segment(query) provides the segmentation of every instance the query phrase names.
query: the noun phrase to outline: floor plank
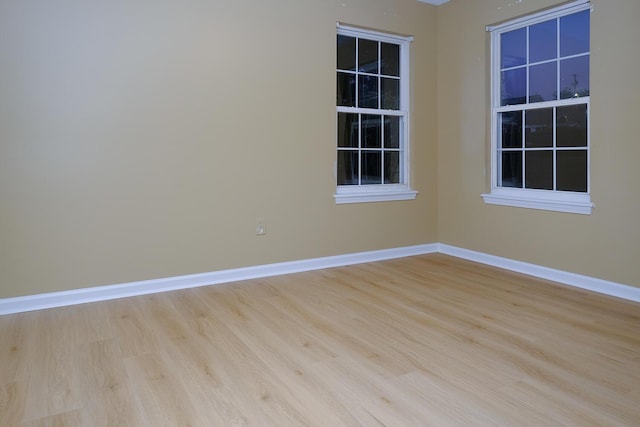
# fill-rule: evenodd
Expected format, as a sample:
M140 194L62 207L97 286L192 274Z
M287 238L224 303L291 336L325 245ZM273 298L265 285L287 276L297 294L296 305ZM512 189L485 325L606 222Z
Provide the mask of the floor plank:
M433 254L288 275L0 317L0 426L142 426L153 425L198 426L547 426L635 426L640 425L640 304L613 298L438 254Z

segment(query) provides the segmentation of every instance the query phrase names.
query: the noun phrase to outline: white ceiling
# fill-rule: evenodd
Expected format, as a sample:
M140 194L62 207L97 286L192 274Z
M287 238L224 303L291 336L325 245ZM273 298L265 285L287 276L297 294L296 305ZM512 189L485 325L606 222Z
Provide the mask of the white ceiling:
M440 5L445 3L449 0L419 0L417 1L434 5Z

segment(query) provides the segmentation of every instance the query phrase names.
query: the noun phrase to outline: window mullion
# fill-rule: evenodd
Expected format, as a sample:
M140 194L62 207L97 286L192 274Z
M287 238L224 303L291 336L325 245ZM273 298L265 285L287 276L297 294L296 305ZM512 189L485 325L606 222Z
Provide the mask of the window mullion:
M557 191L557 109L555 106L552 111L552 156L553 178L553 191Z
M378 52L377 58L378 82L378 110L381 111L383 106L382 101L382 44L379 40L377 44ZM381 128L380 129L381 134L380 137L380 155L381 169L380 167L381 175L381 179L380 183L384 185L384 149L383 151L384 143L384 115L380 114L381 121L380 124Z
M521 113L522 115L521 119L522 127L522 145L521 149L522 157L522 174L521 178L522 182L521 188L526 188L526 179L525 181L526 173L526 119L526 115L524 109Z
M362 185L362 115L358 113L358 124L359 122L358 131L358 167L358 185Z
M372 108L365 108L342 106L337 106L336 109L337 112L351 113L374 114L382 114L390 116L403 116L407 114L407 112L403 110L376 109Z
M556 101L560 99L561 95L560 80L561 71L560 66L560 41L561 37L560 33L561 29L560 22L560 18L555 18L556 24Z
M528 104L530 100L530 66L529 62L530 40L530 27L526 26L525 49L525 64L526 69L525 76L525 104ZM522 124L523 122L523 136L522 143L523 141L522 168L522 188L527 188L526 178L527 170L527 155L526 142L525 138L526 134L525 130L526 128L526 115L523 110Z
M523 111L531 110L574 105L586 104L590 97L588 96L582 96L584 97L570 98L554 101L550 101L538 102L530 104L523 104L511 105L503 106L495 108L495 112L498 113L513 111L518 111L525 110Z
M523 148L522 151L522 173L521 177L522 183L520 187L521 188L527 188L526 185L526 160L527 150Z
M381 115L381 150L380 148L381 156L381 174L382 182L384 185L385 181L385 157L384 159L385 151L385 115Z
M526 42L525 40L526 48L525 57L526 65L526 69L525 78L526 82L525 93L525 103L529 103L530 99L530 57L529 53L530 49L530 27L526 27Z
M377 89L378 87L377 93L378 109L379 111L382 107L382 81L381 76L382 72L381 67L381 44L379 40L377 43L377 78L378 84Z
M359 86L360 82L359 65L359 37L355 37L355 62L354 60L355 65L355 108L359 107L359 94L360 90Z

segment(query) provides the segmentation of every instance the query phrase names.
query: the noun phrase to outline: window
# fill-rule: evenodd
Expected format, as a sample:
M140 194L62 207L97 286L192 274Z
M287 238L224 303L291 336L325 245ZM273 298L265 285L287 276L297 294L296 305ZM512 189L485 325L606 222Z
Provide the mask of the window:
M590 6L588 1L583 0L487 29L491 31L492 57L492 192L483 196L486 203L587 214L591 212L592 205L589 194L589 144L590 77L589 73L590 45Z
M408 83L408 59L410 38L390 35L338 25L337 35L337 63L336 108L337 118L336 203L347 203L414 199L417 193L408 187Z

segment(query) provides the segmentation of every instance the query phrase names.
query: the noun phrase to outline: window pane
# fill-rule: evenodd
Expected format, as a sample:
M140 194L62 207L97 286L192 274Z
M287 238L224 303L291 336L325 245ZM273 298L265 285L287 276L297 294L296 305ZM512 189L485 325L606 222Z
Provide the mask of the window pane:
M526 28L520 28L522 29L515 30L501 34L501 68L506 68L526 64Z
M525 147L551 147L553 144L553 108L545 108L543 109L530 110L525 112Z
M381 74L399 77L399 64L400 60L399 53L400 49L398 45L387 43L381 43Z
M557 151L557 189L563 191L587 192L587 150L578 150L576 151Z
M382 88L382 103L381 108L385 109L398 110L400 101L399 90L399 80L397 79L381 78Z
M585 10L566 16L559 16L540 22L536 16L527 22L523 19L521 28L508 30L492 38L492 49L497 49L499 63L493 73L500 86L491 89L494 102L500 97L499 110L493 112L498 128L494 128L492 145L497 151L497 169L492 171L499 187L586 192L588 184L589 129L588 116L588 102L575 98L588 97L590 93L590 10ZM516 109L521 111L500 111Z
M525 168L525 188L553 190L553 151L526 151L525 156L526 161Z
M350 74L338 72L337 75L337 106L346 106L355 107L356 98L355 97L355 74Z
M399 152L395 151L388 151L384 153L384 184L395 184L400 182L399 177L399 172L400 168L399 161Z
M501 142L501 148L515 148L522 147L522 111L515 111L513 112L500 113L501 133L502 137Z
M589 73L589 55L579 57L563 60L560 63L560 77L561 99L565 99L575 97L589 96L589 82L590 78Z
M337 185L358 185L358 151L338 151L337 166Z
M526 68L520 68L501 73L501 105L511 105L526 103Z
M364 39L358 39L358 71L377 74L378 72L378 42Z
M382 122L382 115L362 115L362 147L367 148L380 148L382 145L382 128L381 130Z
M348 70L355 71L356 49L356 40L354 37L350 37L342 35L337 35L337 68L343 70Z
M501 187L513 187L522 188L522 152L518 151L519 152L502 152L501 161Z
M529 102L531 103L555 100L557 99L557 62L554 62L542 64L530 67L530 73L529 82L530 86L529 91Z
M557 19L548 21L544 22L529 27L529 63L533 63L546 60L557 58Z
M382 174L381 151L362 151L362 171L361 184L382 184Z
M359 107L364 108L378 108L378 77L374 76L358 75L359 101Z
M383 41L374 35L352 29L344 32L339 29L340 34L336 34L336 107L337 132L336 157L336 181L338 186L349 186L395 184L402 182L406 173L404 161L404 114L409 112L399 110L404 106L401 97L409 81L408 72L400 63L403 57L404 42Z
M557 114L556 145L559 147L587 147L587 106L584 104L562 107L558 107Z
M384 123L384 144L385 148L399 148L400 144L400 117L396 116L385 116Z
M358 132L359 128L358 121L358 114L348 113L338 113L338 147L358 147Z
M590 11L587 10L560 18L560 50L561 56L565 56L589 52L590 46L589 38L590 26L589 17Z

